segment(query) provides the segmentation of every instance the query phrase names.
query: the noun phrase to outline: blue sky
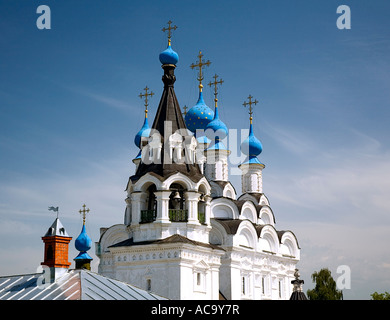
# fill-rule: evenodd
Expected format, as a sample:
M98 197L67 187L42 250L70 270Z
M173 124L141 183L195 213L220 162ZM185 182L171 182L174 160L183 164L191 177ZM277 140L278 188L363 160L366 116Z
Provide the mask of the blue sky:
M250 93L259 101L254 110L255 135L262 141L263 149L260 159L265 165L263 185L276 217L276 228L293 230L303 251L299 267L307 289L314 287L309 276L323 267L328 267L336 279L338 265L348 265L351 270L351 289L343 291L345 299L369 299L372 292L390 291L390 250L388 245L390 225L390 201L387 192L390 188L389 102L390 64L390 3L386 1L308 1L101 1L53 1L1 0L0 5L0 237L0 275L35 272L43 257L43 246L40 238L56 217L46 209L52 205L59 206L61 221L75 240L81 229L81 218L77 212L84 203L92 210L87 222L87 231L95 242L99 240L99 228L123 222L125 191L128 177L133 174L134 166L131 161L137 153L133 140L143 121L143 102L138 96L146 84L155 94L150 102L149 115L153 119L162 91L162 70L157 55L166 48L166 37L161 30L170 18L178 26L171 43L180 58L176 70L175 91L181 106L194 106L198 94L196 72L188 66L197 60L199 49L212 63L205 71L205 84L217 73L224 81L219 94L220 117L230 129L248 129L248 115L242 104ZM338 30L336 8L342 4L350 5L352 26L351 30ZM51 8L51 31L36 28L37 8L42 3ZM204 93L206 105L213 106L212 89L205 85ZM231 180L240 194L240 176L231 176ZM71 241L70 261L77 255Z

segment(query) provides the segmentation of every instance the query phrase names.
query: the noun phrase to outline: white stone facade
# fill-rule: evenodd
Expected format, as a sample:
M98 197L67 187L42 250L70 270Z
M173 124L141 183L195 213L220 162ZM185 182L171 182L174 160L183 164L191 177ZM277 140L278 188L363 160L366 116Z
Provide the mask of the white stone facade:
M265 195L258 190L262 185L262 167L258 166L243 172L243 190L247 191L238 198L230 182L203 178L197 183L179 172L163 179L152 173L148 173L133 183L130 179L127 189L126 208L124 223L101 229L101 237L96 247L96 252L100 259L99 273L137 286L171 299L199 299L214 300L223 297L227 299L290 299L295 268L300 258L300 251L295 235L289 231L276 231L273 212ZM247 183L254 175L257 181L249 187ZM181 199L175 205L174 195Z

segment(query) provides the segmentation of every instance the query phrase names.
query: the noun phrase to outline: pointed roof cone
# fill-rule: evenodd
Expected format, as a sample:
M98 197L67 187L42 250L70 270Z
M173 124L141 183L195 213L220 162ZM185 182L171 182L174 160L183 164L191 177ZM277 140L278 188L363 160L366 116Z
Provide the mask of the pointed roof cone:
M53 236L58 236L69 237L64 227L58 217L55 220L44 236L44 237Z

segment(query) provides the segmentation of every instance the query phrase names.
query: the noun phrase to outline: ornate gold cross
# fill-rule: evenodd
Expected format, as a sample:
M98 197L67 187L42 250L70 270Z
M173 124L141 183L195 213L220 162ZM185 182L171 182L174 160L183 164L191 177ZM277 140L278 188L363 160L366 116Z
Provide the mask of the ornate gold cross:
M244 107L248 107L246 106L249 105L250 123L252 124L252 120L253 118L252 116L253 112L252 108L252 104L256 105L259 102L255 99L253 102L252 99L253 97L250 95L248 96L249 102L246 102L246 101L243 103Z
M192 63L190 66L192 70L193 69L198 66L199 70L198 76L197 80L199 81L199 88L201 92L203 87L202 83L203 79L204 79L202 71L202 69L204 66L208 66L212 63L208 60L206 62L202 61L203 54L202 56L202 54L200 50L198 56L199 60L197 64Z
M161 30L164 32L168 31L168 45L171 45L172 30L176 30L177 28L177 26L176 25L172 27L171 28L172 21L170 20L166 23L168 24L168 28L165 28L165 27Z
M218 82L217 80L218 76L216 73L213 77L214 78L214 82L212 82L210 81L208 85L210 86L210 87L214 85L214 92L215 100L214 98L215 104L216 107L217 105L217 101L218 101L217 97L218 91L217 85L219 84L222 85L223 81L221 78Z
M147 110L148 104L148 96L152 97L155 94L152 92L148 93L149 88L147 86L144 88L145 92L144 94L140 93L139 97L142 99L145 98L145 104L144 102L145 108L145 117L147 117L148 108Z
M183 114L186 115L187 113L187 109L188 109L186 105L183 107L184 110Z
M87 213L91 212L90 211L89 207L88 209L85 209L86 207L85 203L82 207L83 207L83 210L81 210L80 208L79 213L83 215L83 225L85 225L86 212Z

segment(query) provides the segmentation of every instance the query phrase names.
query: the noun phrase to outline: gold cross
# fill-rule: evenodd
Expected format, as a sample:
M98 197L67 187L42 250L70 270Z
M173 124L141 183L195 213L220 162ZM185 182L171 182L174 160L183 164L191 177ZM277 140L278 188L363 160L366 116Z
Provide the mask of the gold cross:
M252 116L253 112L252 108L252 104L256 105L259 102L255 99L253 102L252 99L253 97L250 95L248 96L249 102L246 102L246 100L243 104L245 108L248 104L249 106L250 122L252 125L252 118L253 120Z
M149 88L147 86L143 89L145 90L145 94L140 93L139 97L142 99L145 97L145 104L144 102L145 108L145 117L147 117L148 108L147 110L148 104L148 96L152 97L155 94L152 92L148 93Z
M214 92L215 100L214 98L215 103L215 107L217 105L217 101L218 101L217 97L218 91L217 85L219 84L222 85L223 81L221 78L219 81L217 81L218 75L215 74L213 77L214 78L214 82L212 82L210 81L208 85L211 87L213 84L214 86Z
M165 28L165 27L161 30L164 32L168 31L168 45L172 45L171 44L172 31L170 30L176 30L177 28L177 26L176 25L172 27L171 28L172 21L170 20L166 23L168 23L168 28Z
M83 225L85 225L86 212L87 213L91 212L90 211L89 207L88 209L85 209L86 207L85 203L82 207L83 207L83 210L80 209L79 212L81 214L83 214Z
M192 63L190 66L192 70L193 69L196 67L200 68L199 69L198 77L197 79L199 82L199 87L200 91L202 91L203 85L202 86L202 81L204 78L202 73L202 69L204 66L208 66L212 63L208 60L205 62L202 61L202 58L203 56L200 50L198 56L199 60L197 64Z
M183 114L186 115L187 113L187 111L188 107L187 109L186 104L183 108L184 110Z

